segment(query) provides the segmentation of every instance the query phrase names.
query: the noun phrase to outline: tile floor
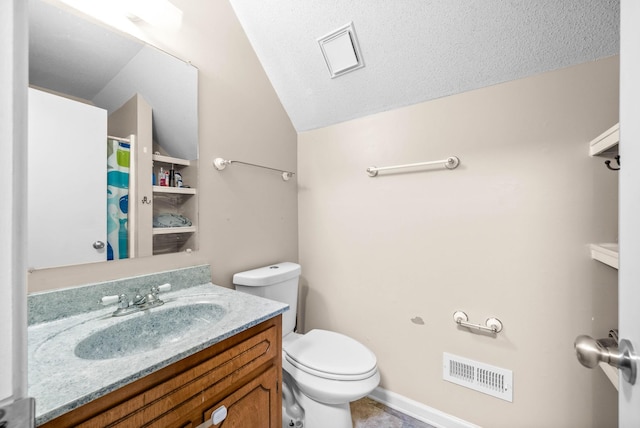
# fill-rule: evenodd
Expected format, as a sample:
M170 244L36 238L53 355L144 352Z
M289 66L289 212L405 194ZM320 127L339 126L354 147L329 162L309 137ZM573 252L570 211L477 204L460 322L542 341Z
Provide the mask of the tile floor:
M366 397L351 404L351 409L354 428L435 428L430 425L412 418L402 413L387 407Z

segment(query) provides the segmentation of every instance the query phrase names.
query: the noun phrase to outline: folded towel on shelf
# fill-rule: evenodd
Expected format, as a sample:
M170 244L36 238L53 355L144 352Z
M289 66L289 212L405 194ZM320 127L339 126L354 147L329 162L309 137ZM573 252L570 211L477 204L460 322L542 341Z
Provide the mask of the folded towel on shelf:
M192 225L191 220L181 215L173 213L161 213L153 217L153 227L161 228L164 227L188 227Z

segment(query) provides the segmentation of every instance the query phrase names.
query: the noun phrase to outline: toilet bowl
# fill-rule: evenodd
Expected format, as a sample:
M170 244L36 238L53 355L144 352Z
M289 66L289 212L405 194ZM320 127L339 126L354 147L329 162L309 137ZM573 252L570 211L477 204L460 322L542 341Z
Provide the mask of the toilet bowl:
M318 329L312 330L303 335L293 332L295 325L298 291L298 280L301 270L299 265L286 262L235 274L233 280L235 287L239 291L261 296L289 304L290 310L283 315L283 428L295 427L314 428L352 428L352 421L349 403L367 395L378 386L380 379L375 355L366 347L354 339L340 333Z
M360 343L349 337L341 334L329 331L316 329L291 341L288 337L296 333L290 333L283 341L283 368L296 382L298 387L303 394L316 401L328 404L338 404L354 401L368 395L379 383L379 375L374 354Z

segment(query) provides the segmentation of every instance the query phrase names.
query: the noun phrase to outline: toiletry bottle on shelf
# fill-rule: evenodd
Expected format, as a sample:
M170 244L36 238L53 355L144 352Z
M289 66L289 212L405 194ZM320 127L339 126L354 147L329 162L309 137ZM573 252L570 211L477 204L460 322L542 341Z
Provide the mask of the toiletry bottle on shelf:
M168 185L168 186L173 187L175 187L175 172L173 163L169 172Z
M160 167L159 176L159 185L162 186L167 186L166 181L164 169L163 167Z

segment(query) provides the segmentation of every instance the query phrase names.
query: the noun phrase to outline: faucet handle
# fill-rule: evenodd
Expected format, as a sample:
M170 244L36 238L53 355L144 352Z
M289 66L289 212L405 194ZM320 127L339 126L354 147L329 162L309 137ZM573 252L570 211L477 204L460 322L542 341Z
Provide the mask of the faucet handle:
M146 297L146 303L153 305L160 305L164 303L159 297L159 293L168 291L172 288L170 284L167 283L159 286L152 286L150 292Z
M151 289L151 294L152 294L157 297L157 295L161 292L166 292L170 290L171 289L171 285L168 283L158 286L152 286Z
M166 283L157 287L158 292L167 292L171 290L171 285L170 283Z
M119 301L119 296L117 295L112 295L108 296L105 296L100 299L100 303L104 305L108 305L118 303Z
M99 301L104 305L108 305L117 303L119 304L119 308L125 308L129 306L129 303L128 298L125 294L121 294L119 295L115 295L105 296Z

